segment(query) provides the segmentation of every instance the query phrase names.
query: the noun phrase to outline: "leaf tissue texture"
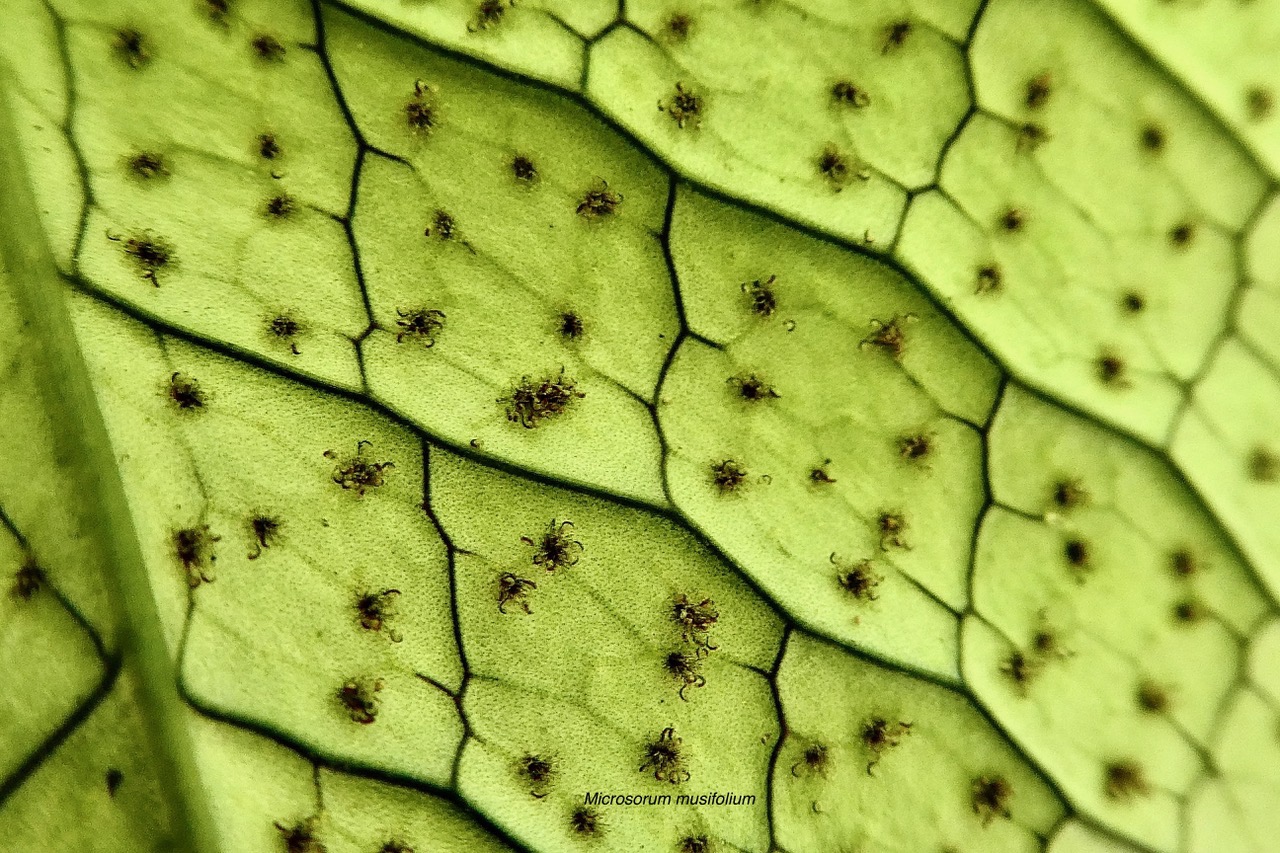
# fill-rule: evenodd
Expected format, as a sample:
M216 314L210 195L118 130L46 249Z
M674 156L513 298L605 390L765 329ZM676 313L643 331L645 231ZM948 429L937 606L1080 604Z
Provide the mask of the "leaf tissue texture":
M1280 825L1280 0L163 0L10 0L0 23L0 850L114 853L400 853L498 851L661 853L1270 853Z

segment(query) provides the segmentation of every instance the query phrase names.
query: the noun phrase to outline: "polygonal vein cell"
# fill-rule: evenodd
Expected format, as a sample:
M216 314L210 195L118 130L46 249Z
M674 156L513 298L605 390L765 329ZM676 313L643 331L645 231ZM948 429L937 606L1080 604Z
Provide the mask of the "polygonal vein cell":
M16 137L9 142L20 150L29 165L29 173L57 175L60 180L36 182L33 188L42 225L59 270L69 272L84 205L84 188L78 177L75 158L64 130L67 124L69 103L66 68L60 55L60 38L54 13L40 0L16 0L6 7L6 38L0 41L0 53L10 70L11 85L6 86L7 107L12 110Z
M452 634L446 549L422 509L423 467L420 439L380 417L190 345L167 341L164 353L141 328L80 296L75 317L99 388L99 400L121 463L125 486L157 597L176 622L192 601L181 672L183 690L201 707L269 726L325 755L442 785L463 728L452 699L420 675L456 691L463 677ZM181 400L173 397L173 368L188 384Z
M100 659L88 633L54 595L44 568L7 528L0 526L0 716L6 721L0 739L0 785L97 690L104 675L104 662Z
M985 10L971 52L982 112L966 125L942 166L940 189L917 197L909 210L898 254L1018 376L1151 443L1164 444L1185 385L1203 365L1224 323L1236 283L1234 239L1262 197L1265 179L1223 129L1138 54L1082 1L999 0Z
M1237 306L1234 326L1238 335L1267 361L1273 371L1280 370L1280 193L1273 192L1244 237L1244 265L1247 282Z
M991 472L996 505L984 516L977 546L973 587L975 614L966 619L963 641L966 680L996 718L1083 812L1102 824L1155 850L1179 850L1179 803L1209 769L1202 757L1226 726L1219 710L1242 669L1241 640L1270 608L1260 589L1216 526L1166 466L1145 449L1118 443L1101 429L1013 387L1006 392L991 432ZM1232 737L1269 737L1259 729Z
M1188 849L1192 853L1209 853L1216 850L1264 850L1273 845L1280 823L1274 805L1280 795L1274 769L1280 765L1280 739L1276 735L1280 720L1274 695L1267 697L1258 689L1242 684L1230 696L1223 709L1221 726L1213 745L1212 756L1218 771L1194 791L1188 806Z
M800 632L791 636L777 680L788 732L772 774L776 840L786 850L865 850L888 851L962 850L1041 851L1041 840L1063 815L1063 806L1054 793L962 696L868 662Z
M158 786L136 690L127 667L112 689L84 720L42 761L25 783L0 805L0 828L6 848L17 850L92 850L104 853L157 853L174 848L176 834L165 794Z
M197 752L225 850L277 853L281 851L390 851L462 849L484 853L509 849L473 822L457 806L428 793L346 774L323 766L318 768L293 751L248 730L192 714L189 719L197 746Z
M354 222L364 273L378 329L361 343L372 394L436 435L530 470L651 503L663 503L657 438L647 406L679 324L659 238L669 189L664 173L616 134L564 97L522 87L376 32L343 14L325 16L334 64L358 124L371 143L404 159L366 158Z
M1272 176L1280 175L1280 125L1276 102L1280 78L1271 59L1280 45L1280 17L1271 3L1151 3L1140 0L1093 0L1133 38L1154 55L1181 84L1207 103L1231 130L1232 134L1252 150Z
M253 353L285 368L354 390L362 384L352 340L368 326L349 242L338 216L345 215L356 148L315 49L315 27L305 2L237 8L234 23L213 21L199 3L177 4L155 9L145 3L92 4L58 3L66 22L76 106L70 121L73 139L88 180L91 202L83 227L76 269L88 284L169 324ZM64 183L72 175L51 171L35 175L36 186Z
M667 445L667 471L672 498L682 512L792 615L814 630L912 667L956 681L955 615L967 602L965 579L973 528L984 496L981 439L973 423L986 421L999 379L995 368L896 273L870 258L855 255L683 188L676 199L671 249L691 328L718 347L690 338L681 344L659 394L659 418Z
M60 393L51 359L55 342L43 338L39 326L31 322L16 277L27 273L14 268L6 245L0 248L0 418L4 426L4 440L0 442L0 540L6 554L0 568L0 594L14 593L16 602L31 601L44 592L27 617L13 610L13 620L33 618L30 626L60 624L68 630L60 641L75 644L89 641L79 625L75 627L51 593L53 589L98 636L108 652L117 650L117 626L108 591L108 560L97 537L92 534L91 511L83 491L88 461L64 431L59 409L52 405ZM22 640L23 631L15 628L11 636L18 659L33 647L45 652L43 645ZM86 647L89 668L98 668L97 653ZM58 660L75 661L75 654L58 655Z
M1218 351L1208 372L1195 388L1190 403L1175 431L1170 453L1237 541L1274 597L1280 597L1280 530L1274 522L1280 512L1280 396L1275 371L1237 340L1229 340Z
M394 28L516 74L568 90L579 90L586 58L586 40L595 37L616 18L617 0L448 0L424 4L391 2L387 0L349 0L334 5L351 7L391 24Z
M534 849L568 849L594 837L607 850L678 849L681 838L707 835L738 850L765 851L770 848L763 782L779 729L765 670L777 656L781 621L729 568L669 520L518 479L433 448L430 469L432 507L455 545L459 618L470 674L462 704L473 733L460 758L459 791L475 807ZM649 808L637 809L612 800L584 801L589 793L669 796L658 822ZM744 797L736 803L681 803L677 796L712 791Z
M588 98L684 175L849 240L888 246L898 232L907 190L931 183L942 149L970 105L962 50L946 33L892 5L871 9L833 4L711 2L685 6L664 2L628 3L629 28L616 28L591 47L587 81ZM969 16L954 3L951 18Z

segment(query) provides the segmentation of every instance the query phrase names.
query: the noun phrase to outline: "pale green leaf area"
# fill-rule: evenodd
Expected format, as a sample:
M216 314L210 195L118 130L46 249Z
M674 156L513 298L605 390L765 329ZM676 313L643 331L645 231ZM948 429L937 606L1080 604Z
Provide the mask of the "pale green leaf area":
M1280 27L1276 4L1026 0L626 0L179 0L163 3L18 0L0 38L0 754L0 849L209 853L408 853L501 850L644 853L1269 853L1280 799L1280 390L1280 215L1273 182L1269 47ZM670 796L660 804L586 803L592 794ZM733 806L676 801L710 792L742 798Z
M905 851L963 849L1041 850L1043 837L1062 818L1062 805L1045 782L1028 769L963 696L849 655L803 634L793 634L778 677L783 717L789 731L778 757L773 779L779 845L786 850L858 850ZM976 815L971 792L976 779L1001 779L1007 787L1006 814L986 823ZM909 726L896 743L869 747L865 727L877 719L894 726ZM911 819L884 821L879 816L903 810ZM814 746L826 749L821 764L807 758Z
M1254 151L1272 176L1280 169L1280 125L1268 98L1280 84L1280 74L1271 58L1280 46L1280 20L1272 3L1211 0L1204 2L1147 2L1143 0L1100 0L1099 6L1160 61L1168 65L1187 88L1206 103L1237 136Z
M1096 426L1082 422L1022 391L1011 389L1004 399L990 434L994 506L985 516L979 533L973 583L975 616L965 623L965 674L985 704L1048 771L1066 794L1121 832L1167 850L1177 850L1176 800L1211 771L1203 755L1225 724L1219 713L1228 693L1242 678L1250 635L1269 607L1251 576L1181 484L1144 451L1119 446ZM1116 766L1135 767L1151 794L1139 805L1118 806L1110 792ZM1107 719L1103 727L1081 726L1081 719ZM1191 619L1181 609L1189 603L1200 609ZM1035 470L1036 460L1049 461L1048 471Z
M1272 331L1280 326L1280 197L1273 193L1259 214L1245 238L1245 271L1248 284L1241 294L1236 312L1236 321L1240 338L1246 345L1255 349L1263 360L1273 367L1280 364L1280 339Z
M524 467L650 503L663 504L657 435L647 405L679 326L660 243L669 179L625 141L561 97L503 82L466 65L428 53L340 14L326 16L335 69L346 90L353 114L371 144L403 162L375 154L365 157L354 225L377 330L361 344L372 395L433 432ZM526 377L535 382L561 374L585 395L565 412L563 428L524 431L503 420L503 399ZM437 344L400 337L399 314L422 308L445 313ZM412 99L419 80L440 127L416 131L405 122L405 101ZM587 193L605 187L619 198L617 211L591 219L575 212ZM525 157L536 174L523 181L513 172L514 157ZM563 314L581 316L581 335L563 334ZM624 288L635 300L614 298ZM495 86L510 94L495 101ZM441 230L441 213L452 223Z
M1266 179L1224 131L1214 128L1188 96L1141 59L1083 3L995 0L985 12L974 39L972 60L981 111L966 123L944 159L939 189L921 196L909 211L898 255L1022 377L1152 443L1165 445L1187 384L1200 372L1227 321L1237 278L1235 241L1262 195ZM983 268L995 270L996 284L979 277Z
M993 407L998 376L992 364L898 274L873 261L683 189L677 195L673 217L672 254L692 335L682 341L660 391L658 415L668 449L667 470L675 504L789 612L827 634L946 679L958 680L955 613L965 607L971 531L982 503L981 424ZM850 565L870 559L885 576L876 600L859 600L837 583L840 561ZM745 467L747 480L728 495L714 483L714 467L727 459ZM762 317L747 310L762 287L776 300L775 314ZM900 348L876 337L892 326L907 342ZM770 388L760 400L745 396L752 378ZM884 530L884 516L898 517L901 530ZM922 628L908 636L898 629L907 620ZM832 482L814 480L816 469L824 470ZM905 442L919 442L914 456Z
M390 3L380 0L350 0L339 5L374 16L399 29L522 76L570 90L579 90L587 62L587 43L613 23L617 13L617 0L489 0L481 3L470 0L412 0Z
M51 747L16 790L4 789L5 802L0 814L0 831L5 850L22 851L139 851L143 853L165 853L177 849L168 796L157 779L156 770L142 725L138 698L128 669L115 679L109 690L72 719L77 724Z

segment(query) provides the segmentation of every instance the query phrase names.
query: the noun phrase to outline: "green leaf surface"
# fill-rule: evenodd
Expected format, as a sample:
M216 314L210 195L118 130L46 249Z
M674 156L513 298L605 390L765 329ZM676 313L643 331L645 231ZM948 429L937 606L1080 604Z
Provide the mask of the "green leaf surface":
M1271 43L1280 29L1276 3L1085 0L698 0L180 1L15 0L0 35L0 674L0 838L15 850L282 853L453 851L1249 853L1271 849L1280 792L1280 290Z

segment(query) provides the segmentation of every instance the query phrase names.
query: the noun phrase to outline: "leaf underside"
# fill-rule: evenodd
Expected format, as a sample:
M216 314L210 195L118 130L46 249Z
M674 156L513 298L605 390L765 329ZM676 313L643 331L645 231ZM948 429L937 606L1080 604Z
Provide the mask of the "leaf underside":
M1280 115L1272 116L1280 11L1274 2L1196 4L1150 0L735 0L521 1L15 0L0 35L0 138L0 715L0 838L14 851L546 851L1267 851L1280 830L1280 267ZM625 805L614 794L670 801Z

